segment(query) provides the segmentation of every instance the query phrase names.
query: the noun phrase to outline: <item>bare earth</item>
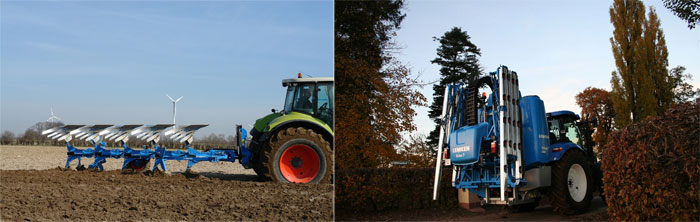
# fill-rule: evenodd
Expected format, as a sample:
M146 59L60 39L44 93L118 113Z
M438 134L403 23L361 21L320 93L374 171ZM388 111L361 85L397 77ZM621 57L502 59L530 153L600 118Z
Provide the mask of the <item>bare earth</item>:
M304 220L332 220L333 185L285 184L257 181L253 171L244 169L237 163L199 163L191 169L199 174L183 174L187 162L170 161L166 162L171 174L154 174L149 172L136 174L122 174L119 170L123 161L111 159L105 164L105 172L78 171L59 168L65 165L66 151L64 147L0 146L0 221L37 221L78 220L82 221L107 220L114 221L171 220L269 220L273 221ZM83 160L83 164L87 165L93 162L92 158Z

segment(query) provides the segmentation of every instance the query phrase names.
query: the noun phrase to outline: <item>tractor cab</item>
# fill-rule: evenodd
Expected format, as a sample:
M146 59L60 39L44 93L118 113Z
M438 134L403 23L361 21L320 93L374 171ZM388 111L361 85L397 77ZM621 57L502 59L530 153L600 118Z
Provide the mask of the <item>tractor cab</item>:
M549 131L550 143L553 144L564 142L570 142L578 145L583 148L583 138L580 130L579 130L577 122L580 118L578 115L570 111L557 111L555 112L547 113L547 118L549 127Z
M282 80L282 85L287 88L283 110L276 112L273 108L273 113L257 120L251 134L250 146L253 153L261 154L252 160L252 167L261 178L281 182L304 183L329 183L332 179L333 164L332 153L334 101L334 92L333 77L321 77L303 78L299 73L298 78L286 79Z
M334 103L333 78L328 77L308 78L301 78L283 80L283 86L287 87L286 97L283 111L288 114L294 112L304 113L319 119L328 125L333 126L333 112Z

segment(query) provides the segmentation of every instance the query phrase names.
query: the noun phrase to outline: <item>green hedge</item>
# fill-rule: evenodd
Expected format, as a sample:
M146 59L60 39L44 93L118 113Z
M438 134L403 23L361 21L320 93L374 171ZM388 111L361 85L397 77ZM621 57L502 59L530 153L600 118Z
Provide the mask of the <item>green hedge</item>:
M639 123L631 125L612 134L611 142L607 144L602 159L604 194L609 207L608 212L612 221L661 221L674 220L699 221L700 145L700 106L696 103L692 104L688 103L675 106L666 111L665 116L649 118Z
M451 186L451 169L445 168L443 172L439 201L432 201L434 169L430 168L383 168L379 169L371 168L363 169L337 169L336 174L335 202L336 210L343 211L379 211L393 209L445 209L458 207L457 194L456 189Z

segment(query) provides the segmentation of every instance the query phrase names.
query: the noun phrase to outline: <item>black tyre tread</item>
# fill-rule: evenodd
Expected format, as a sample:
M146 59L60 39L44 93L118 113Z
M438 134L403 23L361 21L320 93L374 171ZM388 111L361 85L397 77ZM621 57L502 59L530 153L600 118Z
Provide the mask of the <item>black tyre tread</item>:
M592 195L592 189L594 189L594 184L592 180L591 168L584 154L578 150L571 150L564 154L564 156L556 163L552 167L552 172L551 183L552 185L550 194L551 202L554 211L562 215L568 215L579 214L587 211L590 206ZM586 173L587 185L587 193L580 205L572 202L566 183L567 181L568 167L574 163L577 163L581 165Z
M256 150L253 162L252 161L253 168L260 180L267 181L272 180L271 170L266 167L268 162L270 162L270 158L269 153L271 153L270 146L269 147L266 141L264 144L259 145L258 151Z
M279 179L273 176L273 163L272 158L276 152L280 149L283 144L292 139L303 138L311 141L319 146L323 152L326 160L326 171L320 183L326 184L331 183L331 179L334 171L334 163L332 157L332 151L330 147L330 143L324 139L322 135L315 132L313 130L300 127L292 127L280 131L275 135L270 138L268 143L262 145L262 150L258 156L258 161L254 161L253 167L255 172L261 177L261 179L279 182Z
M270 174L266 167L262 163L262 159L264 159L259 157L262 155L258 155L263 152L258 152L254 158L255 158L252 162L253 169L254 171L258 176L260 180L267 181L271 180Z

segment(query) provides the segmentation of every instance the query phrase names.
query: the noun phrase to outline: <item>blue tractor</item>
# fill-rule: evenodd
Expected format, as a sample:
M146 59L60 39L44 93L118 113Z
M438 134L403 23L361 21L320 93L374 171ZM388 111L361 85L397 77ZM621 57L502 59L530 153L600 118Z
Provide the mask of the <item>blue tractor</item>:
M534 209L543 197L549 197L555 211L562 214L574 214L584 212L589 208L594 192L600 191L601 183L600 165L593 151L590 136L590 130L584 130L588 124L579 122L580 117L572 111L561 111L545 113L543 101L537 96L520 96L518 74L501 65L498 70L469 84L457 83L446 86L442 114L442 122L439 139L433 199L437 199L442 168L446 166L452 169L452 186L458 189L465 189L477 195L481 204L492 204L505 205L517 211L525 211ZM479 89L488 87L491 92L479 94ZM589 134L582 133L582 129Z

